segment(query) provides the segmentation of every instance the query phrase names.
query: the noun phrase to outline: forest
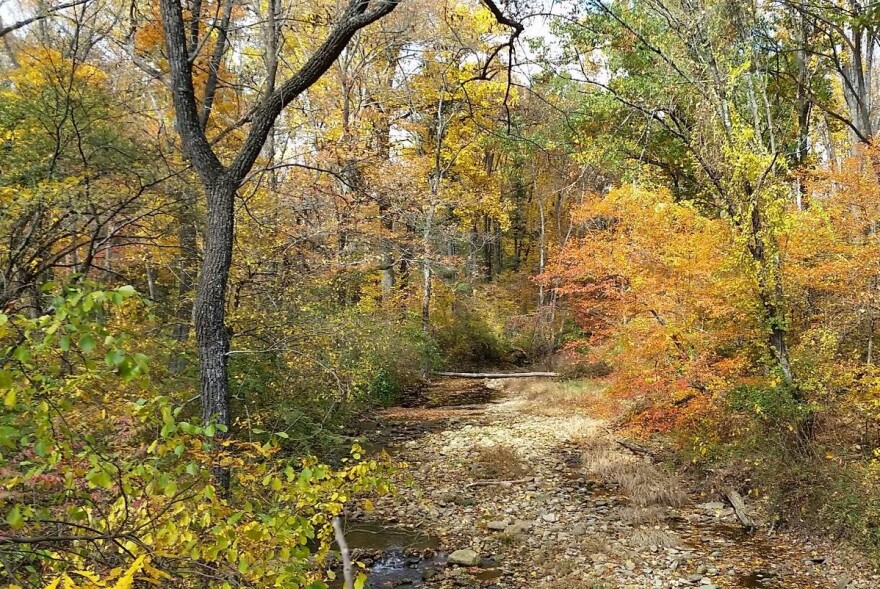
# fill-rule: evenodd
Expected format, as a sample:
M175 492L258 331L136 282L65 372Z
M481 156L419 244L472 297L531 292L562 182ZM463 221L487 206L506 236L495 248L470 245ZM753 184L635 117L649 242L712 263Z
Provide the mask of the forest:
M602 589L718 587L880 588L880 86L880 0L0 0L0 585L16 589L481 587Z

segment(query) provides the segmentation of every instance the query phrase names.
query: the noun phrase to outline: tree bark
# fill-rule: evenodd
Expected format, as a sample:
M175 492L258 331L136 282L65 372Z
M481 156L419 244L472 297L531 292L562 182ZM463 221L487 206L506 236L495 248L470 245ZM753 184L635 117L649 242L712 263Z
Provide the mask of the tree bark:
M230 334L225 321L225 307L229 273L231 264L234 227L233 205L236 185L226 181L208 187L206 194L207 206L205 242L205 249L193 313L198 347L201 407L202 422L218 424L228 431L230 424L229 390L227 374ZM215 480L222 489L229 489L229 470L216 465L213 469ZM217 437L221 439L229 432L217 431Z
M393 216L386 198L382 197L379 203L379 207L380 229L382 233L380 239L381 289L383 301L389 299L393 293L395 281L395 272L393 250L392 237L394 225Z

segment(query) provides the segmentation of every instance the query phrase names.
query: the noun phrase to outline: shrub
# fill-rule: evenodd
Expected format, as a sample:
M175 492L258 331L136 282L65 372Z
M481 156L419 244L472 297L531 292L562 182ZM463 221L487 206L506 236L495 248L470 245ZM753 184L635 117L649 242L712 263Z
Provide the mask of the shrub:
M332 541L331 521L351 499L390 491L387 463L366 459L357 446L336 470L312 458L292 459L282 451L281 443L289 435L252 429L260 438L244 440L224 435L220 425L190 423L185 408L159 392L148 376L147 355L130 351L135 339L115 329L137 303L131 286L105 292L80 286L62 289L52 300L52 313L35 319L0 314L0 342L5 360L0 371L4 399L0 413L0 469L4 474L4 492L0 497L0 512L6 523L3 567L6 574L29 586L69 587L128 586L141 581L168 587L191 586L205 575L233 585L325 588L320 564ZM214 485L211 472L217 465L232 470L232 484L227 493Z

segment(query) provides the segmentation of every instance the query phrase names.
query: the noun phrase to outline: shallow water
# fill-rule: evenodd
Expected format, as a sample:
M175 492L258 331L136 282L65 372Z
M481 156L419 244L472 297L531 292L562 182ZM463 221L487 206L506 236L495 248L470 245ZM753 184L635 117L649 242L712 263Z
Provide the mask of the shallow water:
M749 574L740 576L737 580L740 587L751 589L766 589L775 577L774 574L762 571L756 571Z
M423 533L417 530L401 526L386 525L379 522L357 522L349 524L345 532L345 537L350 549L361 549L373 551L408 550L415 550L436 549L441 544L438 538Z
M440 539L414 529L377 522L349 522L345 531L346 540L351 550L361 550L371 553L379 553L370 565L368 575L368 586L373 589L383 589L400 586L415 587L423 586L425 580L446 566L446 554L435 550L440 547ZM494 560L484 558L480 565L481 569L471 575L479 581L490 581L501 576L502 571ZM336 589L343 587L343 582L339 573L337 580L330 587Z

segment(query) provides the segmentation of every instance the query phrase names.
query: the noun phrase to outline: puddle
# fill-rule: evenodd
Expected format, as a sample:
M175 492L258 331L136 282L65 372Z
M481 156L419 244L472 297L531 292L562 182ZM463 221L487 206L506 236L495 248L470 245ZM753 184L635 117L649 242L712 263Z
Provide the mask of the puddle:
M445 566L445 557L434 552L441 545L438 538L414 529L401 526L386 525L380 522L347 522L345 533L347 543L352 551L361 551L367 554L377 554L374 559L362 558L370 563L368 575L368 586L373 589L382 589L396 587L403 585L414 587L421 586L424 580L433 575L437 567ZM335 582L330 585L331 589L339 589L344 587L340 572Z
M502 569L494 568L486 569L473 574L472 575L474 578L480 581L489 581L497 579L501 577L503 573Z
M767 589L776 577L774 573L760 570L738 577L737 581L740 587L751 589Z
M356 522L349 525L345 532L345 537L350 549L361 549L370 551L415 550L437 549L440 545L439 539L416 530L400 526L390 526L375 522Z

